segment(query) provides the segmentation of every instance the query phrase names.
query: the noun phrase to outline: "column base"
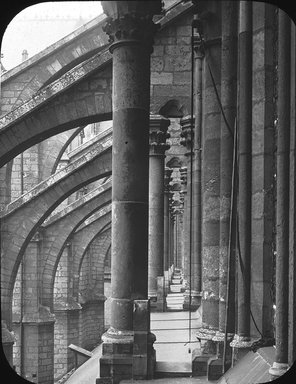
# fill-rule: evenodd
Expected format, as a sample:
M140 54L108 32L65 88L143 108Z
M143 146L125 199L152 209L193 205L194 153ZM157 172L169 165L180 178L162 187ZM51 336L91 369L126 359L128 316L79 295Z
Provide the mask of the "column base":
M208 370L208 362L212 357L213 359L214 355L206 354L202 354L200 350L196 349L198 350L193 350L192 355L192 376L194 377L203 376L207 376Z
M218 376L216 372L220 371L219 367L214 362L218 359L217 352L217 343L212 341L212 340L216 333L216 330L207 328L200 327L196 333L196 337L201 340L201 350L194 350L192 354L192 372L193 376L205 376L210 377L214 377Z
M192 291L191 292L191 303L190 300L190 290L187 289L184 294L184 300L183 309L186 310L195 311L200 307L201 303L201 299L202 295L200 292Z
M224 369L223 364L223 362L222 358L215 356L213 357L211 357L208 361L208 365L207 376L208 380L218 380L223 374Z
M96 384L104 384L108 383L117 384L122 380L137 379L137 380L148 379L152 379L154 375L156 360L153 344L156 340L155 335L150 332L150 305L149 300L135 300L133 312L133 330L128 331L123 331L117 330L111 327L102 337L103 345L103 353L100 359L100 378L97 377Z
M273 380L285 374L289 369L289 364L285 363L280 363L274 362L272 367L269 369L269 373L272 377L272 381Z
M248 353L252 348L254 344L259 339L252 339L249 337L242 336L238 335L235 335L233 339L230 344L231 345L229 346L233 348L232 361L232 366L236 365L236 363Z

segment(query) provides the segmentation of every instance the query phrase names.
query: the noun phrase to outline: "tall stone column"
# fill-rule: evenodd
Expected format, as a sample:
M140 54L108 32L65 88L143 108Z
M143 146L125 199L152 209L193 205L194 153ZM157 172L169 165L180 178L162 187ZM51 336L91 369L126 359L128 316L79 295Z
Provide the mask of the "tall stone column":
M166 293L168 292L169 282L170 255L170 207L169 209L170 201L169 203L170 197L170 183L171 179L172 169L166 167L164 173L164 257L163 259L164 267L165 289Z
M274 345L273 304L274 244L275 212L275 160L276 102L276 85L277 79L275 75L276 67L269 64L275 60L275 50L270 48L270 41L274 41L277 34L275 23L276 6L262 2L253 2L253 15L260 15L253 24L253 42L257 41L256 47L253 46L253 58L252 69L253 85L252 100L253 106L252 129L252 220L251 227L252 233L251 256L251 279L250 284L252 317L250 327L251 338L256 339L260 338L264 339L265 344Z
M138 378L147 378L153 374L153 350L149 324L150 309L147 301L148 295L148 190L149 168L149 120L150 98L150 55L152 50L153 38L156 27L152 20L153 15L161 12L161 2L157 1L138 2L122 1L107 2L103 1L102 5L108 19L105 29L111 43L110 50L113 55L113 124L112 189L112 253L111 312L110 329L102 336L103 344L103 355L100 361L100 373L102 378L96 381L118 383L123 379ZM137 342L140 334L142 338L142 343ZM142 322L138 321L141 316Z
M184 210L183 217L183 240L184 244L183 249L184 254L183 257L184 257L183 276L185 281L186 287L187 288L189 284L189 273L190 269L189 264L189 230L190 226L189 225L189 221L190 217L188 207L187 181L187 166L184 166L179 169L180 173L181 183L182 188L181 191L183 195L183 212Z
M164 266L163 262L164 254L164 165L165 151L170 148L166 141L169 136L167 130L170 123L169 119L167 119L159 115L152 115L150 118L150 143L149 166L149 232L148 255L149 264L148 275L148 295L151 299L156 300L158 288L158 277L164 277Z
M216 93L220 94L221 74L221 6L221 2L205 2L200 5L205 8L199 11L211 12L211 17L203 19L203 30L205 54L204 60L202 116L202 210L202 297L201 301L202 313L202 327L198 329L196 336L202 340L202 356L194 360L200 373L204 375L204 366L207 370L208 358L216 354L216 343L211 341L219 327L219 265L220 233L220 140L221 112Z
M234 181L233 157L235 133L237 75L237 24L232 21L238 18L238 9L237 2L230 1L226 1L221 9L222 25L221 68L221 102L223 109L225 118L221 116L220 168L220 239L219 262L219 329L212 340L219 342L220 348L225 340L225 328L227 320L227 330L228 338L234 336L235 292L234 274L235 268L235 230L234 221L235 207L234 202L235 198L236 186L232 185ZM231 361L230 356L231 348L227 349L227 364ZM218 351L222 352L222 347Z
M198 228L201 229L197 222L202 218L197 216L197 206L200 211L200 204L197 203L197 199L200 198L200 191L197 193L197 187L200 188L200 175L196 167L196 155L194 151L192 151L193 158L191 159L191 146L193 150L194 130L195 121L191 121L191 116L186 116L180 120L182 131L181 135L183 139L181 143L186 146L187 152L187 188L186 205L185 220L187 228L188 238L186 239L188 243L185 251L186 259L188 258L188 272L186 268L188 275L188 289L185 293L185 301L184 305L186 309L190 308L194 310L198 308L200 304L201 276L201 269L200 236L197 236L197 232Z
M235 337L231 344L234 349L234 360L238 359L247 352L252 343L250 336L250 272L251 250L251 190L252 175L251 171L252 131L252 27L252 2L240 1L239 18L239 60L238 79L239 83L238 104L238 117L237 121L238 129L238 194L237 243L238 254L237 265L237 329Z
M282 375L289 369L288 358L288 329L289 309L288 305L289 295L289 285L287 280L289 275L289 173L290 132L291 84L291 22L289 16L283 11L279 9L278 40L278 120L277 143L277 193L276 216L276 245L277 249L276 266L276 317L275 326L276 352L275 361L272 367L269 371L272 376L277 377Z
M172 208L172 200L171 198L170 205L170 258L169 267L171 268L174 264L174 223L175 219L174 214Z

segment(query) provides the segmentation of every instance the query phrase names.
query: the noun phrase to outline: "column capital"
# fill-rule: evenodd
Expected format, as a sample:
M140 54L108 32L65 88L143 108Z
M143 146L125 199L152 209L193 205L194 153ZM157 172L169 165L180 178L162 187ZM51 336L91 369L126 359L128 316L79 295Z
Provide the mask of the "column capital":
M137 41L152 47L153 43L153 35L160 26L153 23L152 18L155 14L160 14L162 10L162 1L147 1L143 2L137 1L102 1L101 3L105 14L108 16L107 22L103 29L109 36L109 41L112 45L110 48L111 52L114 48L114 44L131 41Z
M181 180L181 184L183 188L182 190L185 192L186 192L187 178L187 168L188 167L184 166L179 169L180 173Z
M181 136L182 140L181 138L180 144L186 147L186 148L189 152L191 149L191 142L193 142L194 138L194 128L195 120L194 116L192 120L190 115L187 115L180 120L181 130L182 128Z
M193 36L193 48L195 53L195 57L199 59L203 59L205 54L204 51L204 46L203 37L198 33Z
M172 179L171 177L173 170L171 168L167 167L165 167L164 176L164 191L165 193L169 193L170 191L170 183Z
M170 124L170 120L160 115L150 115L150 132L149 136L150 148L150 155L164 155L164 152L170 148L169 144L167 144L166 139L170 137L170 135L167 131Z

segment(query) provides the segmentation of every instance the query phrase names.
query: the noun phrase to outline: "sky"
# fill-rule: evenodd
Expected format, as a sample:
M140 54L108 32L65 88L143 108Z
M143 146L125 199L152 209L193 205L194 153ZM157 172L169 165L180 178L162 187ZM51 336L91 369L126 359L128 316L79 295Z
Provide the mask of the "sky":
M13 68L22 62L22 54L23 50L27 50L29 58L51 45L72 32L84 24L103 13L101 5L99 1L54 1L50 2L44 2L29 6L24 9L15 16L7 26L2 38L1 45L2 64L6 70Z

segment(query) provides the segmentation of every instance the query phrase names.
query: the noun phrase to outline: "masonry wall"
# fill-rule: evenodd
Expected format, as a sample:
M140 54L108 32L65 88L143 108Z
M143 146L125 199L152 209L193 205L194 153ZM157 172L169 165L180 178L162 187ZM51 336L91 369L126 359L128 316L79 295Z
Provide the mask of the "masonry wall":
M181 114L187 115L190 110L190 90L191 68L191 24L192 16L190 13L179 18L173 25L169 26L158 32L154 39L154 48L151 57L151 113L155 114L159 113L160 109L166 104L168 100L173 99L178 100L182 109Z

